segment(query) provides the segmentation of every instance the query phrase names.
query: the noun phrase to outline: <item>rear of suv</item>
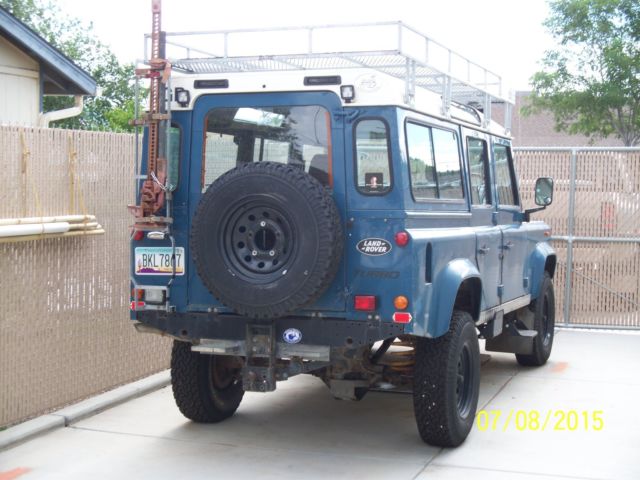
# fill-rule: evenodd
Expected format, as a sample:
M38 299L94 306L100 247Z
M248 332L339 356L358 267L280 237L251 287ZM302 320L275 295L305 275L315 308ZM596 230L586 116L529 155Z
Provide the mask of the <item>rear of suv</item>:
M171 366L174 397L183 415L197 422L218 422L234 414L246 391L272 392L278 383L303 372L322 378L336 398L359 400L372 388L410 388L413 394L416 421L421 439L433 445L455 446L464 441L473 424L479 393L480 365L478 338L486 339L486 350L512 352L522 365L543 365L551 353L554 327L553 280L556 258L548 242L550 231L546 223L529 221L530 214L551 203L553 180L544 177L536 183L536 209L522 210L509 139L505 128L490 120L491 104L505 100L484 88L457 80L449 71L433 73L444 80L442 95L425 80L424 68L435 68L397 48L390 52L308 53L304 55L173 60L170 95L158 114L160 137L147 130L144 150L164 152L166 158L143 162L149 187L140 188L140 203L155 204L154 208L138 208L132 243L132 317L138 330L174 337ZM167 67L156 59L149 72ZM399 74L397 65L414 64ZM391 24L401 32L408 26Z

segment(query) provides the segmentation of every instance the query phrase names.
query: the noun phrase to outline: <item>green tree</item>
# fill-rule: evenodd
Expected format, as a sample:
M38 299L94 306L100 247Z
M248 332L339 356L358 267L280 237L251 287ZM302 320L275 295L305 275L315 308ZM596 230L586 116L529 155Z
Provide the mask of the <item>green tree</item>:
M110 49L92 34L93 26L83 24L79 19L68 16L51 0L0 0L0 5L30 27L46 40L92 76L98 85L99 95L95 97L86 97L83 113L79 116L54 122L55 127L95 130L131 131L128 120L133 117L135 101L135 92L132 80L135 68L133 64L121 64ZM73 98L66 96L44 96L43 108L45 112L69 107L73 105Z
M552 0L550 4L551 14L544 24L558 42L557 48L546 52L542 62L544 68L532 77L533 92L528 105L523 108L524 115L544 110L553 112L556 130L574 134L583 134L592 138L602 138L613 135L619 138L628 146L638 145L640 141L640 2L636 0Z

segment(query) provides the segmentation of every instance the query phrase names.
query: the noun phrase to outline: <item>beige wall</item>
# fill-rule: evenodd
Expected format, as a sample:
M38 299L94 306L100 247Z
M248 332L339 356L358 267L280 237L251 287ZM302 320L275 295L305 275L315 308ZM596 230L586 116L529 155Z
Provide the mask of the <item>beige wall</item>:
M31 242L0 243L0 428L79 400L167 368L171 344L169 340L154 335L137 333L129 319L130 286L129 235L133 219L125 206L134 201L134 135L124 134L0 126L0 168L4 181L0 193L0 218L86 213L94 215L105 230L106 234L83 237L35 239ZM78 191L71 197L69 158L75 158ZM26 174L21 173L26 163Z
M33 126L37 124L40 106L39 101L40 94L39 75L39 67L38 63L5 39L0 37L0 124L7 124Z

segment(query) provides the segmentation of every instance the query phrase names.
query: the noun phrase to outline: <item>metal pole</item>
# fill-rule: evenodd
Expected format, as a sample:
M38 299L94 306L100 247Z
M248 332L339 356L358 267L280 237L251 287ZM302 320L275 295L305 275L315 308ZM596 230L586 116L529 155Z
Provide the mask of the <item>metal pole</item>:
M567 247L566 276L564 295L564 324L568 326L570 323L570 317L572 298L573 255L574 226L575 204L576 182L577 156L577 150L572 148L571 152L570 175L570 192L569 201Z
M136 123L134 127L134 133L135 143L134 147L135 151L135 199L136 203L139 195L140 185L139 177L140 175L141 165L139 148L140 134L139 127ZM134 121L137 121L139 117L139 108L140 96L139 77L135 76L135 85L134 90L135 94L134 107Z

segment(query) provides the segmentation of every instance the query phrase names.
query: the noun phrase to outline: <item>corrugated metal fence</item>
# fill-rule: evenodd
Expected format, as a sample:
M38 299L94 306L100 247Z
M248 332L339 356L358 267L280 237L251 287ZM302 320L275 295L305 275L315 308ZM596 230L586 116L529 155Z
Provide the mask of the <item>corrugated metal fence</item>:
M134 136L125 134L11 127L0 127L0 161L3 183L0 193L0 218L84 213L94 214L107 231L105 235L48 239L17 243L0 243L0 426L10 424L156 372L168 367L169 341L155 336L137 334L129 321L129 226L132 222L125 205L133 201ZM85 213L79 201L80 189L70 187L70 157L77 158L78 183L86 200ZM76 198L74 209L70 205L73 191Z
M517 148L515 154L524 206L533 206L533 184L538 176L552 176L555 180L554 203L547 210L534 214L534 218L545 220L553 229L553 245L557 252L559 261L555 284L557 320L571 326L591 326L605 328L640 328L640 148Z

